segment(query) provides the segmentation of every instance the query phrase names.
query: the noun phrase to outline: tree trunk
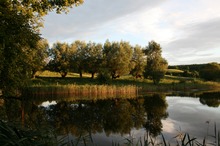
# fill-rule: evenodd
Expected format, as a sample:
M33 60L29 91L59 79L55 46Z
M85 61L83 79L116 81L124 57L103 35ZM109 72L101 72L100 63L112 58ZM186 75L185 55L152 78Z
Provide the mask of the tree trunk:
M82 78L82 71L78 72L80 73L80 78Z
M93 80L94 78L95 73L91 73L92 76L91 77Z
M67 72L62 72L60 73L62 78L65 78L67 74Z
M30 76L34 79L36 75L36 72L38 71L32 70L32 75Z

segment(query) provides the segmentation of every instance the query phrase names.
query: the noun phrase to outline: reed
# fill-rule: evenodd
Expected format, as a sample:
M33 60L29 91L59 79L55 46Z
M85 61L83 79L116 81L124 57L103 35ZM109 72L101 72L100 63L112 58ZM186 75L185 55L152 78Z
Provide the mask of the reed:
M13 123L8 123L0 120L0 145L3 146L35 146L39 145L46 146L57 145L56 138L54 134L55 133L50 130L46 129L42 130L35 130L24 127L21 125Z
M106 98L131 97L136 97L138 89L138 87L133 85L120 86L114 85L87 85L89 84L84 85L70 84L66 85L62 85L56 84L58 85L34 85L23 89L23 95L26 96L30 97L35 97L37 98L41 96L52 97L86 97L90 99L95 99Z

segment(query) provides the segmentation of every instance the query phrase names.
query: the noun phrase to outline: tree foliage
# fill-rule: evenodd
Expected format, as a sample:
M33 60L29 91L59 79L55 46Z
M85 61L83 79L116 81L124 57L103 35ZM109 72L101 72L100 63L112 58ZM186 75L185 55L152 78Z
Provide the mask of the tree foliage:
M201 69L200 74L201 78L206 79L204 80L216 81L220 79L220 65L217 63L210 63L208 64L207 64Z
M54 43L52 48L50 50L50 55L53 59L49 61L48 68L52 71L59 72L63 78L64 77L65 77L69 71L70 69L70 62L72 55L74 51L67 43L63 43L57 42L58 43Z
M153 80L154 84L158 84L162 78L163 78L167 70L168 66L168 65L167 61L163 58L162 57L161 52L162 54L162 49L159 44L158 45L155 41L151 41L144 51L146 53L147 57L147 64L145 68L144 77L147 78L149 77L150 78Z
M87 43L85 53L85 71L90 73L92 74L91 78L94 78L95 73L98 73L99 72L102 65L103 57L102 48L102 44L97 44L93 42L94 43L91 42Z
M29 62L32 73L32 78L35 78L35 75L37 71L41 71L45 68L47 64L47 61L49 54L48 55L49 45L46 39L42 39L38 41L36 45L36 48L33 48L29 55L28 55L30 62Z
M131 72L132 76L137 77L135 78L142 77L146 64L146 60L145 55L141 47L137 45L134 48L134 50L132 58L132 68Z
M34 30L29 22L29 16L21 14L17 9L12 9L8 3L4 1L1 1L0 4L0 52L1 58L0 77L1 83L0 88L3 90L4 96L15 96L17 93L17 89L24 85L27 78L30 77L30 72L28 62L28 56L32 50L29 48L35 48L36 44L40 38L38 33Z
M40 0L1 0L0 3L0 54L1 59L0 72L0 79L1 83L0 88L2 90L5 97L10 96L16 96L18 89L25 85L25 80L31 77L31 71L30 62L34 63L29 56L31 53L33 56L32 50L36 49L37 43L40 39L39 29L42 25L42 16L46 15L50 11L55 9L58 13L63 11L67 12L68 7L76 6L82 3L82 0Z
M86 48L86 42L77 40L76 42L75 40L75 42L71 44L71 48L72 46L73 50L76 50L74 54L72 55L71 60L71 70L75 71L79 73L81 78L82 78L82 74L85 69L87 55Z
M104 45L104 50L103 50L106 66L111 74L112 78L116 78L121 76L122 75L127 74L130 72L131 66L132 53L132 49L131 45L127 42L123 41L119 42L114 42L110 43L109 41L106 41Z

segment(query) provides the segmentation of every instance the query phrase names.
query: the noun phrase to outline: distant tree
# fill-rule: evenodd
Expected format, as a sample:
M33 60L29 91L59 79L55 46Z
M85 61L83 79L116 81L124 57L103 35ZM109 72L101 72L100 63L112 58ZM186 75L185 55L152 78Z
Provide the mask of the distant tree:
M168 67L168 62L163 58L162 57L161 52L162 54L162 49L159 44L158 45L155 41L151 41L144 51L147 56L147 64L145 68L144 75L145 78L151 78L153 80L154 84L159 84L160 80L164 77Z
M198 71L192 71L191 75L192 73L192 77L197 78L200 76Z
M131 72L132 76L137 77L135 78L142 77L145 67L146 63L146 60L145 55L141 47L137 45L134 48L134 50L132 59L131 63L132 61L132 68Z
M147 59L149 59L153 60L154 58L158 58L162 56L161 52L162 54L162 49L160 45L161 44L159 44L154 41L152 41L148 43L148 47L147 45L146 48L144 50L145 55L147 55Z
M70 70L70 60L72 55L72 51L70 46L66 43L62 43L59 42L55 43L54 43L52 48L50 50L50 57L52 58L49 63L48 65L49 69L49 70L53 71L58 72L60 73L62 77L65 77Z
M98 44L90 42L88 43L87 44L84 56L85 61L85 65L84 67L86 72L88 72L92 74L91 78L94 78L95 73L99 72L100 69L102 64L103 58L102 48L102 44Z
M120 42L115 42L111 43L107 40L104 45L104 50L103 50L105 62L108 69L112 77L112 79L116 78L129 73L131 69L132 49L131 45L127 42L122 41Z
M192 75L192 74L189 70L185 70L182 75L184 77L191 77Z
M85 69L86 63L86 59L88 55L88 53L86 49L87 45L86 42L77 40L78 41L76 41L71 44L71 48L76 51L71 57L71 62L70 60L71 66L71 70L78 72L80 74L80 78L82 78L82 74Z
M48 58L49 54L49 45L46 39L41 39L41 40L37 42L36 48L34 49L33 50L28 56L29 58L30 56L30 61L27 63L29 63L31 68L32 74L31 73L32 78L36 78L35 77L36 72L41 70L44 69L47 64L46 59Z
M217 63L208 63L210 64L206 64L200 71L200 77L206 80L215 81L219 80L220 78L220 65Z

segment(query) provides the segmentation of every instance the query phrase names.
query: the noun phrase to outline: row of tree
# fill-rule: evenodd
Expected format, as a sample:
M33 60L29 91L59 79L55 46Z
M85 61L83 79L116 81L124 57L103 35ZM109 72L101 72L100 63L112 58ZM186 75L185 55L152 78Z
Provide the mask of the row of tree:
M169 66L168 69L175 69L182 70L185 72L181 73L172 73L172 75L188 77L197 77L201 78L205 80L212 81L220 81L220 64L216 62L211 62L213 63L203 64L197 64L187 65L183 65Z
M83 3L83 0L73 0L75 1L65 0L60 1L54 0L49 1L23 0L18 1L16 0L1 0L0 3L0 73L0 89L5 97L18 95L20 88L26 85L27 81L34 76L37 71L42 69L46 64L45 60L49 55L51 59L48 68L54 71L60 72L64 77L68 71L74 71L79 72L82 77L82 72L90 72L94 77L94 74L103 70L103 72L110 72L112 77L114 78L130 72L134 63L137 60L132 60L133 50L136 50L126 42L107 42L103 45L94 43L87 43L80 41L76 41L70 45L63 43L55 43L50 51L47 41L41 38L39 33L40 29L43 25L42 17L49 12L54 10L58 13L63 12L67 12L68 7L77 6ZM142 71L143 66L141 65L141 69L135 68ZM132 74L140 74L136 73L134 69ZM135 49L138 51L142 54L142 51ZM140 48L138 45L136 48Z
M164 77L168 65L167 61L163 58L161 54L162 50L159 44L154 41L149 42L148 46L144 48L138 45L134 46L130 45L129 42L122 41L118 42L111 42L107 40L104 45L97 43L91 42L87 43L83 41L76 41L71 44L63 43L58 42L53 44L53 47L49 51L49 55L51 59L48 64L47 68L52 71L59 72L63 78L66 76L68 72L78 72L81 78L83 72L91 73L92 79L96 73L103 76L109 76L113 79L117 78L123 75L130 74L137 78L142 76L153 79L155 84L159 83L160 79Z

